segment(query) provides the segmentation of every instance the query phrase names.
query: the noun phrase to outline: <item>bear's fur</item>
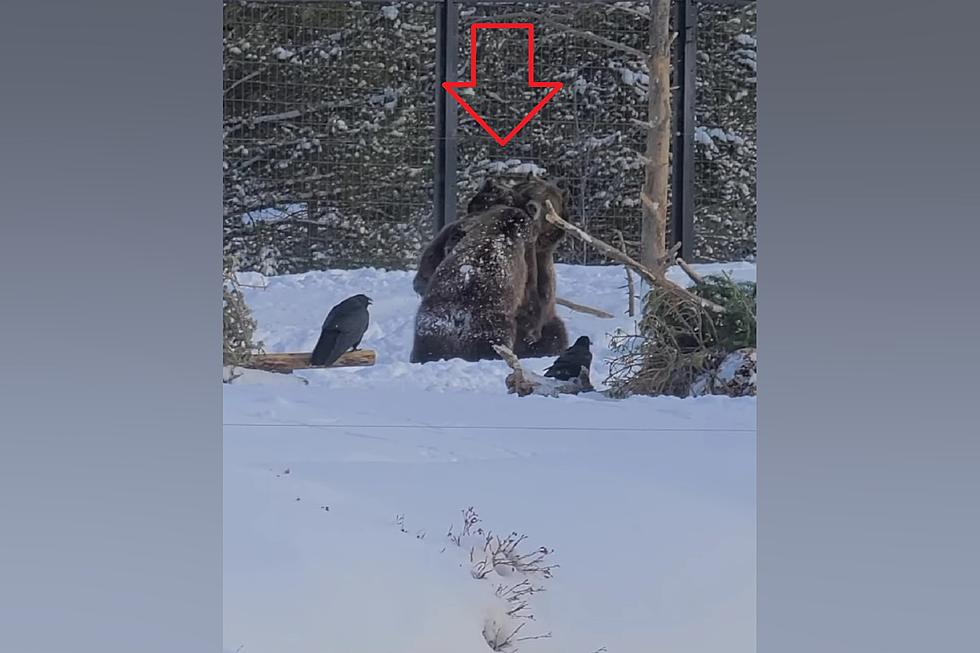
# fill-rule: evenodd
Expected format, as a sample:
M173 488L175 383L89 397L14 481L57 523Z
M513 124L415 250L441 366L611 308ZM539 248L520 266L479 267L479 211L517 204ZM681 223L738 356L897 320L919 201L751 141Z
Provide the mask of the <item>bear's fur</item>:
M466 217L446 225L441 229L423 251L421 255L416 273L413 279L413 287L418 296L424 296L430 280L436 269L446 256L462 238L465 233L466 223Z
M497 288L497 292L510 296L518 292L521 296L514 318L516 329L511 348L521 357L533 357L559 355L568 347L568 337L563 321L557 316L554 253L565 232L544 219L544 201L549 200L560 215L565 216L569 205L568 193L546 181L529 175L514 186L495 180L487 180L468 204L468 215L442 229L423 252L412 286L419 295L425 297L431 280L439 267L469 234L475 239L494 234L493 221L505 217L512 220L513 214L499 210L503 207L519 207L532 216L533 234L524 239L523 288ZM430 343L420 348L419 352L432 350L432 355L438 355L438 348ZM496 354L488 345L482 350L486 357L497 358ZM511 281L516 281L518 275L510 275Z
M451 249L443 248L444 258L437 266L428 282L416 317L415 334L411 362L425 362L444 359L459 358L470 361L499 358L491 345L503 345L513 350L517 339L517 314L525 299L528 275L527 247L537 239L537 221L528 211L503 205L493 205L487 210L467 218L465 228L459 229L459 239Z
M503 205L515 207L520 207L519 199L512 186L504 182L493 179L488 179L467 204L467 215L474 215L482 212L496 205Z
M519 207L518 199L510 185L489 178L467 204L467 214L441 229L423 251L420 257L417 271L413 279L413 287L418 296L424 296L429 281L440 263L463 237L467 228L473 224L474 220L490 208L499 205Z

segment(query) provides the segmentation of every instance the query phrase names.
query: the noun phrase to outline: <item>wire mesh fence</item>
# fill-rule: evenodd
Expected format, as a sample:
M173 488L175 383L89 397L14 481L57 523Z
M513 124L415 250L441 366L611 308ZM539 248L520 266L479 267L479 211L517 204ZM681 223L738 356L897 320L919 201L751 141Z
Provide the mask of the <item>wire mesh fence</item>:
M697 260L728 261L755 257L756 250L756 4L721 4L699 3L696 43L695 150L693 190L695 218L695 256Z
M635 242L639 237L641 211L639 199L643 176L643 150L647 76L644 50L649 38L647 3L564 2L530 3L466 2L460 7L460 79L469 79L470 48L469 25L476 22L529 22L535 26L534 76L539 81L561 81L564 87L504 149L497 145L467 113L459 113L457 185L461 204L488 175L538 173L569 189L572 200L571 217L581 228L605 240L617 243L618 235ZM477 91L467 99L498 133L507 133L543 96L547 89L528 88L528 44L525 37L498 30L481 30L477 38ZM579 241L568 238L557 253L558 260L577 263L604 263L604 259Z
M344 2L229 2L224 4L224 151L225 155L224 194L225 246L243 268L273 273L330 267L403 267L413 261L429 229L433 154L434 15L429 4L402 3L397 6Z
M436 2L354 2L347 0L272 2L226 1L224 35L225 249L243 267L268 274L366 266L408 268L438 224L432 202L441 142L436 133L439 39ZM458 5L456 79L469 80L469 25L479 21L532 22L535 26L535 79L564 82L564 89L503 149L464 112L458 112L453 174L458 212L486 176L539 172L571 189L574 220L592 233L635 250L639 239L647 77L644 53L650 35L647 2L503 2L499 0L469 0ZM755 121L754 54L754 7L699 5L694 184L695 259L728 260L754 254ZM528 45L512 36L485 39L477 44L480 93L467 98L499 132L509 131L543 94L527 87ZM599 263L595 253L568 239L558 258L566 262Z

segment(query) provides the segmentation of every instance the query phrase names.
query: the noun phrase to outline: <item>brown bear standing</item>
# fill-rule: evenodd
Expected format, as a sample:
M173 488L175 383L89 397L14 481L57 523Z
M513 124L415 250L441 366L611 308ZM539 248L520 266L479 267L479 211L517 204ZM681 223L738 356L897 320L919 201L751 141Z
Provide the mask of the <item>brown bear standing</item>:
M557 316L556 301L556 278L554 254L565 233L562 229L550 223L544 218L546 200L550 202L559 216L566 216L569 203L568 193L544 180L530 177L513 189L519 203L533 213L538 227L538 234L533 247L527 252L534 260L532 267L535 273L529 276L529 282L519 317L520 332L514 353L520 357L558 356L568 348L568 337L564 322Z
M424 296L416 316L415 337L411 359L414 363L456 358L472 361L499 358L491 345L496 344L514 349L517 338L517 314L525 299L528 271L526 253L528 245L537 239L537 221L528 211L503 205L496 205L467 219L466 227L458 232L458 240L437 266L425 286Z

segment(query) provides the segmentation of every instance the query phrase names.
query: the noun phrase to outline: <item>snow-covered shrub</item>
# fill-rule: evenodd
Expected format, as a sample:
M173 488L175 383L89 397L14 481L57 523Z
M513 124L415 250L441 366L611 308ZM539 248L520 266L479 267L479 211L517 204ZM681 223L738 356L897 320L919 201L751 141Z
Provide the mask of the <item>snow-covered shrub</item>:
M757 391L757 356L755 348L743 348L729 354L720 362L716 368L703 372L692 385L691 394L697 396L713 394L736 397L745 396L755 396Z
M736 283L726 276L708 276L691 289L696 295L724 307L725 313L714 312L694 301L657 287L650 290L644 300L643 314L635 334L618 333L613 336L612 347L616 357L611 361L608 382L613 395L626 396L633 394L688 396L707 393L726 394L754 394L754 352L751 356L752 368L739 375L737 368L728 377L751 376L753 391L744 384L714 383L723 363L735 364L727 357L735 351L755 349L757 332L756 311L756 284L751 282Z
M249 308L236 278L234 260L226 256L223 268L223 365L228 366L239 366L246 365L254 354L261 351L261 344L254 341L256 323Z

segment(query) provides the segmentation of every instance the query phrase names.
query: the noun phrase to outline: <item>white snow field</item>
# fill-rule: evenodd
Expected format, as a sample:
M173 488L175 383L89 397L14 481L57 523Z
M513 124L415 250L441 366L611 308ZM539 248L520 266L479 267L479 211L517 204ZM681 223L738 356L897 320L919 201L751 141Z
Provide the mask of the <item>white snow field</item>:
M224 649L244 653L484 653L523 623L505 650L529 653L747 653L755 651L755 398L711 397L688 399L636 397L616 402L597 395L519 398L505 393L503 362L409 364L413 319L418 300L411 287L412 273L365 270L323 272L267 278L246 273L242 281L267 287L245 290L267 351L311 351L326 313L339 300L362 291L373 298L372 323L361 346L378 351L374 367L300 371L307 384L288 376L256 373L224 387ZM484 528L505 537L513 531L526 535L518 553L548 547L547 564L558 564L551 578L529 577L503 563L475 579L471 551L482 552L483 537L449 541L450 524L458 534L467 507L474 507ZM558 295L620 315L625 313L624 271L619 267L582 267L558 265ZM630 317L605 320L559 308L572 339L585 333L594 340L593 382L605 379L608 336L616 326L631 327ZM527 596L527 622L505 614L515 605L496 595L497 587L517 585L526 578L547 591ZM703 273L729 270L736 279L755 280L754 264L695 266ZM527 365L541 371L548 358Z

